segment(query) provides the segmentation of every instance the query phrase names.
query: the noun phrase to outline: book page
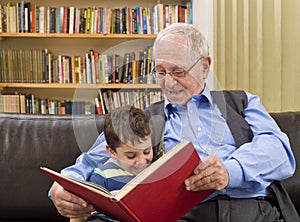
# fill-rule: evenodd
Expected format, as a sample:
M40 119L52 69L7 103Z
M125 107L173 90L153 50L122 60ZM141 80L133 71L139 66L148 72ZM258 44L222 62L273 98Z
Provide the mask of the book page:
M109 195L112 195L112 193L108 190L106 188L94 183L86 181L73 178L69 178L83 184L98 190L99 191L103 192Z
M109 196L110 198L114 196L105 188L97 184L90 182L82 180L69 177L61 174L57 172L46 167L40 167L40 169L47 173L49 176L61 185L66 189L68 190L64 181L69 181L69 183L77 184L77 186L85 187L90 190L93 190L94 192L101 193L101 195L105 196Z

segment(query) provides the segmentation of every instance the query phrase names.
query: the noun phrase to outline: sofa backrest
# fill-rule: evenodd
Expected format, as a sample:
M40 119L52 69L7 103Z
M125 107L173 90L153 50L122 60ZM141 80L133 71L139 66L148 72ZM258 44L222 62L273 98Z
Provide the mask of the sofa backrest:
M104 116L75 116L34 115L6 114L0 113L0 182L1 186L0 193L0 221L12 219L16 220L26 219L32 221L66 221L66 219L60 216L47 196L48 191L52 184L52 180L39 170L39 166L46 166L55 170L59 171L65 167L73 164L77 156L90 147L103 129ZM300 163L300 112L291 112L289 113L273 113L272 115L283 131L289 136L292 147L297 163ZM296 172L293 177L283 181L284 186L286 187L295 205L296 209L300 212L300 172L298 164Z
M0 219L24 219L44 221L50 220L54 221L65 220L57 212L53 204L47 197L47 193L53 181L46 175L39 170L39 166L46 166L55 170L60 171L61 169L74 163L76 157L89 148L103 129L104 116L77 116L31 115L7 114L0 114L0 176L0 187Z

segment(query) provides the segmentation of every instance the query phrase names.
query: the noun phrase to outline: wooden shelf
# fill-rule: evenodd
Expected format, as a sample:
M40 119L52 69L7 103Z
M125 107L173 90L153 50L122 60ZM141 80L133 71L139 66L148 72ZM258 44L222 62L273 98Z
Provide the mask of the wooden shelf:
M65 74L68 72L64 65L68 64L72 71L74 67L78 68L78 64L67 63L70 57L81 57L80 70L76 69L76 75L79 73L84 76L82 82L89 78L90 71L84 66L90 61L88 57L92 55L92 51L102 54L116 54L120 55L120 68L128 63L127 54L124 62L125 54L133 53L136 55L135 60L144 60L147 58L147 65L150 60L145 54L152 53L151 48L158 34L108 34L76 33L70 34L65 32L58 33L65 29L44 28L45 33L41 33L31 32L27 33L15 32L0 32L0 40L1 50L5 50L5 57L7 52L9 67L1 72L2 81L11 81L9 82L0 82L0 95L13 95L17 94L28 95L32 95L37 99L80 101L88 101L94 103L96 98L101 90L104 95L110 95L110 89L115 94L125 92L126 97L130 97L131 103L145 106L140 102L138 102L141 98L149 100L152 95L151 102L155 100L160 100L163 94L159 84L97 84L93 77L94 84L58 83L42 83L39 73L47 71L47 75L56 77L57 73L61 74L62 67ZM115 9L132 8L153 8L161 1L153 0L106 0L99 2L98 0L86 1L77 1L71 0L59 1L41 0L39 1L29 1L39 6L52 7L57 9L65 7L69 8L72 6L80 9L80 16L85 8L91 8L91 13L95 7ZM100 73L106 74L106 68L112 69L106 62L97 57L98 63L91 63L90 67L92 71L99 69ZM162 4L180 5L189 2L188 0L165 0ZM81 30L94 30L92 27L80 26ZM63 57L63 65L59 64L58 57ZM46 49L50 52L45 57L42 51ZM8 1L0 0L0 4L6 5ZM44 20L51 21L48 13ZM148 75L149 67L147 66L147 70L142 73ZM15 5L18 1L10 1L11 5ZM45 67L45 61L52 65ZM48 68L52 68L53 72L49 74ZM138 33L143 33L143 31L137 28ZM65 20L70 25L70 18ZM112 30L111 23L107 30ZM93 20L85 20L92 24ZM48 33L51 29L56 33ZM16 73L22 77L16 77L14 73ZM128 32L132 33L132 29L128 29ZM108 80L101 75L101 79ZM131 22L127 18L125 22ZM14 29L6 29L10 31L14 31ZM157 33L156 29L151 33ZM40 64L44 65L42 70ZM56 20L59 16L54 16ZM54 82L54 78L50 78ZM96 67L96 64L101 65Z
M79 88L88 89L160 89L159 84L107 84L73 84L47 83L0 83L0 90L4 90L8 88L29 88L34 89L32 88L39 89L75 89Z
M90 38L109 39L152 39L156 38L156 34L86 34L82 33L76 34L54 33L9 33L3 32L5 33L0 33L0 40L4 40L6 38L27 38L25 37L32 38Z

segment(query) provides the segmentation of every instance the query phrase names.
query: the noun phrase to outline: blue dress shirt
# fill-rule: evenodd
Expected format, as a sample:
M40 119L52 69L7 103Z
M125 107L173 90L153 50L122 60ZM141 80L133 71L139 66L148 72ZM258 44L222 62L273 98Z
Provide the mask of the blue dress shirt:
M272 181L277 180L282 180L293 175L295 168L295 160L291 150L288 138L280 129L275 122L262 105L258 97L247 92L248 102L248 106L244 111L245 119L250 126L254 136L252 142L244 144L237 149L232 135L216 104L213 100L207 85L201 94L193 96L186 106L181 106L177 104L172 104L165 98L165 112L167 119L165 127L164 137L165 153L182 140L191 140L202 159L209 155L217 155L223 162L229 174L229 183L225 190L215 192L214 195L224 193L232 197L239 198L248 198L267 195L267 188ZM105 148L106 141L102 132L94 144L89 151L78 157L75 165L65 168L62 173L69 176L81 179L87 179L94 169L107 155Z

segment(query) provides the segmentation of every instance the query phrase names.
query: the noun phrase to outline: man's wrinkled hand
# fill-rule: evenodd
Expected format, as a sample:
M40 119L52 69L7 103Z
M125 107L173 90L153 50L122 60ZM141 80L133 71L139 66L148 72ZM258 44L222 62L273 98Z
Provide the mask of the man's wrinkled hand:
M94 207L81 198L67 191L61 186L57 183L55 182L52 187L51 190L52 200L56 208L61 215L65 217L72 218L82 218L90 216L93 211L95 211Z
M228 184L229 182L229 178L228 173L225 166L222 162L217 156L213 155L209 156L202 161L195 169L193 175L185 180L186 189L191 191L195 191L211 189L218 190L224 189Z

